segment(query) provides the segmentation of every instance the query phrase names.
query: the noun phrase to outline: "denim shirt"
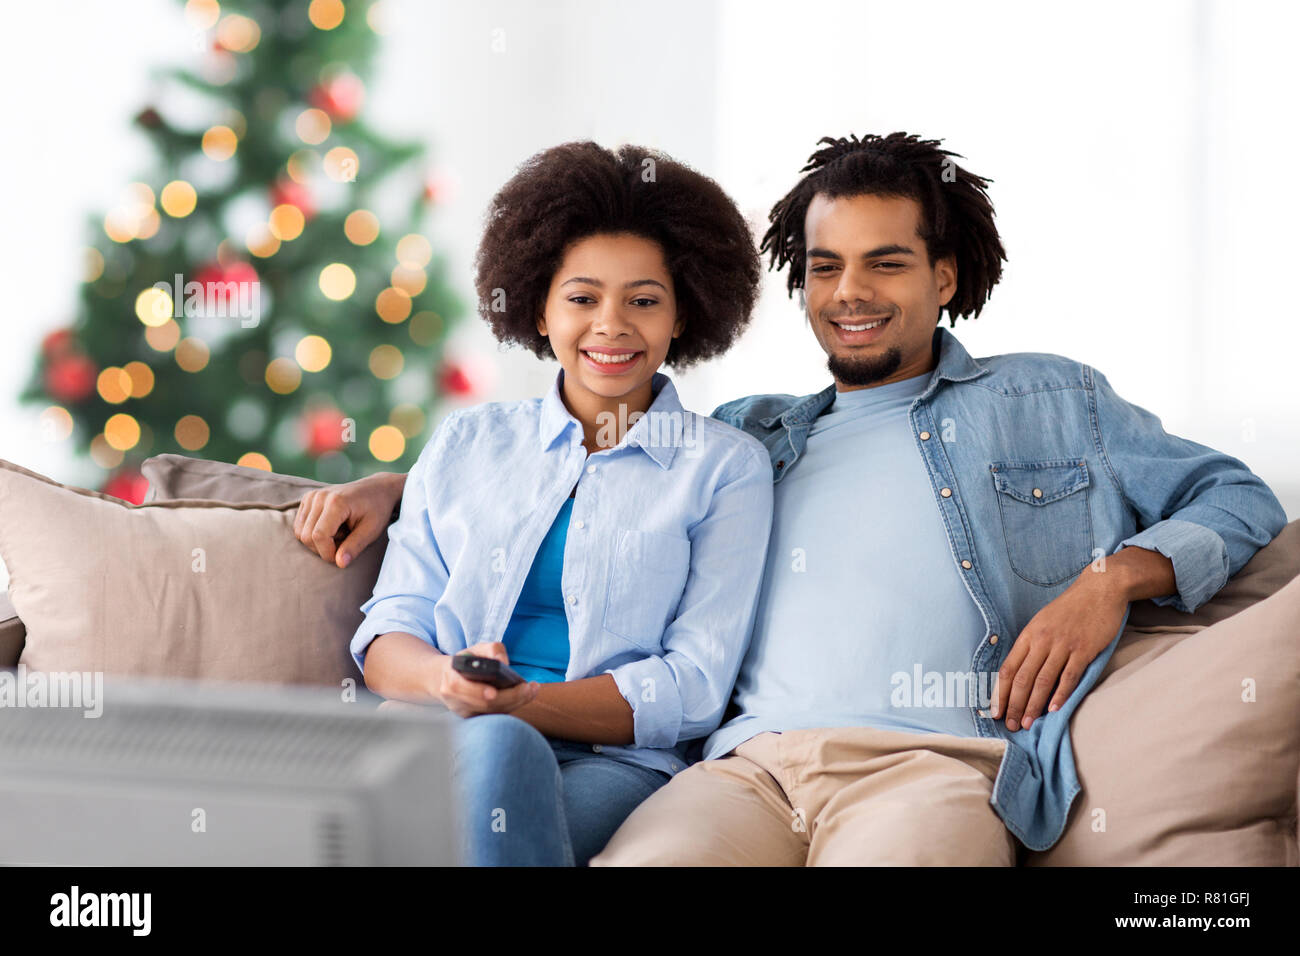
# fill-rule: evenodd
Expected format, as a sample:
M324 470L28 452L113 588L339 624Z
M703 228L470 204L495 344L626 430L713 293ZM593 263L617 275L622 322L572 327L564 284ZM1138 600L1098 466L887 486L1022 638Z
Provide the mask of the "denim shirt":
M685 768L687 742L712 732L720 722L752 631L771 522L773 488L768 457L759 441L716 420L683 410L672 382L660 372L652 377L653 404L615 446L587 455L582 427L562 403L562 369L544 399L485 404L452 412L440 423L407 478L398 520L389 526L387 551L372 596L360 609L366 615L350 643L354 659L364 671L364 652L375 636L392 631L410 633L449 655L474 644L501 640L542 541L576 484L561 575L570 649L566 681L609 673L633 713L634 745L593 745L591 750L673 774Z
M1164 431L1158 417L1118 397L1102 374L1085 364L1052 354L1020 353L974 359L946 329L937 328L931 343L938 361L926 388L909 406L915 448L925 464L955 564L986 625L970 671L996 673L1029 619L1056 597L1090 564L1131 545L1159 552L1174 564L1177 593L1153 600L1188 613L1197 609L1286 525L1285 513L1272 491L1239 460ZM1011 832L1032 850L1046 849L1060 838L1079 785L1068 732L1070 717L1105 667L1128 620L1128 612L1108 647L1090 664L1062 709L1037 717L1029 728L1013 732L974 703L972 714L979 737L1002 737L1009 742L990 801ZM780 481L799 462L812 422L834 402L834 384L813 396L754 395L719 406L713 416L755 435L769 451L774 481Z

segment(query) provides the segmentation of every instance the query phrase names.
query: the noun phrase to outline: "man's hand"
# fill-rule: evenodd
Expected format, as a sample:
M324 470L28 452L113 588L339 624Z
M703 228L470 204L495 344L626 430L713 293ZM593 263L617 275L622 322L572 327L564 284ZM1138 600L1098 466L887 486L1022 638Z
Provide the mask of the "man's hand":
M1014 731L1031 726L1051 696L1049 711L1060 709L1073 691L1087 667L1114 638L1119 629L1130 601L1172 593L1176 586L1172 563L1161 554L1136 547L1127 548L1086 568L1066 590L1037 613L1019 635L997 675L991 715L996 720L1005 712L1007 729Z
M401 498L405 480L404 474L379 473L346 484L326 487L309 491L301 500L294 522L294 535L306 546L325 560L344 568L358 554L384 532L394 509Z
M507 689L499 689L489 684L469 680L457 672L448 662L442 669L435 695L458 716L467 717L489 713L508 713L530 702L536 697L541 685L531 680ZM509 663L504 644L497 642L485 642L471 646L461 653L497 659L504 664Z
M1041 609L1021 632L998 673L991 715L996 720L1005 711L1007 729L1014 731L1029 727L1042 710L1055 687L1049 710L1056 711L1073 691L1086 668L1114 637L1120 626L1128 602L1105 578L1105 574L1085 571L1062 594Z

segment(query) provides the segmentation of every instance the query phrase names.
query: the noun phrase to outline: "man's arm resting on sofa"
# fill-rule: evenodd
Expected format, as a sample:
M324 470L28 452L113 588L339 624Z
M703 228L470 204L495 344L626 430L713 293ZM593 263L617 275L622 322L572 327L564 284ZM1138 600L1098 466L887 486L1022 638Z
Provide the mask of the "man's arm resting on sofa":
M403 496L407 475L395 473L377 473L346 484L327 486L307 492L304 496L295 517L294 534L305 545L325 560L343 567L383 534L394 519ZM343 529L348 535L340 542L336 540Z
M1108 558L1104 558L1085 569L1084 574L1109 574L1113 576L1113 585L1124 595L1127 602L1167 596L1176 593L1177 585L1174 564L1169 558L1159 552L1135 546L1128 546Z
M1116 545L1116 553L1128 545L1158 552L1172 560L1176 577L1175 591L1151 598L1154 603L1190 613L1212 598L1216 592L1286 525L1286 514L1271 489L1240 460L1195 442L1167 433L1155 415L1118 397L1104 375L1094 369L1094 436L1106 471L1135 517L1138 531Z

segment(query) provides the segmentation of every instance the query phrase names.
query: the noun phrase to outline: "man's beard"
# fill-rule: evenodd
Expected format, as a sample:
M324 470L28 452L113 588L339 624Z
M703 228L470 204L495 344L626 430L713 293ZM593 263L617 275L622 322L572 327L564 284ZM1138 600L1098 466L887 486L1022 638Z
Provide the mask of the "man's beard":
M861 356L844 357L833 354L828 357L828 368L836 381L844 385L860 387L874 385L896 372L901 365L902 353L899 347L891 346L883 354L869 357Z

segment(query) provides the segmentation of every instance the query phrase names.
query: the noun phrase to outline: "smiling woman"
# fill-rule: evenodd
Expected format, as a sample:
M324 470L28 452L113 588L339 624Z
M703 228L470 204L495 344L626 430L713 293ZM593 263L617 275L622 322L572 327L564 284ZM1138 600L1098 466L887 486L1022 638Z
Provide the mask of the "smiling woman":
M687 766L686 745L716 729L752 628L771 521L771 465L762 443L735 428L683 409L661 364L687 365L725 350L748 321L758 288L760 262L745 220L716 183L661 154L629 145L614 153L589 142L550 149L529 160L493 199L477 261L482 313L498 338L558 359L560 367L545 397L462 409L445 418L410 473L373 595L350 647L370 689L391 700L444 704L459 716L457 765L463 858L475 864L586 864L638 803ZM378 533L365 524L360 483L304 497L294 533L328 560L341 525L352 531L339 552L361 548ZM493 659L466 673L450 664L458 653ZM495 683L471 680L491 670Z
M627 145L614 152L588 141L556 146L529 159L495 196L486 215L487 225L476 259L476 287L488 321L499 339L523 344L542 358L554 354L538 319L549 298L557 272L574 242L593 236L637 236L660 247L660 269L673 279L658 291L674 298L683 329L663 359L678 370L723 353L744 329L757 298L760 267L743 215L716 183L658 151Z

